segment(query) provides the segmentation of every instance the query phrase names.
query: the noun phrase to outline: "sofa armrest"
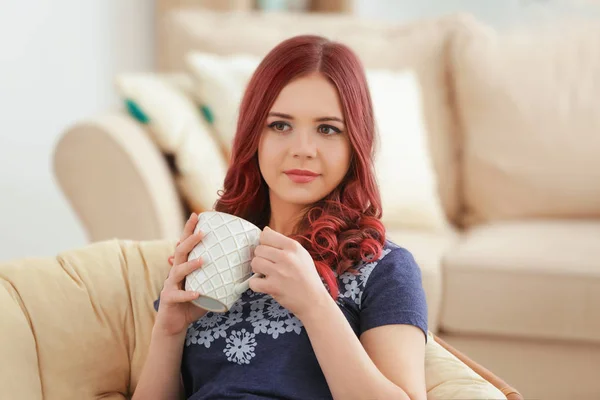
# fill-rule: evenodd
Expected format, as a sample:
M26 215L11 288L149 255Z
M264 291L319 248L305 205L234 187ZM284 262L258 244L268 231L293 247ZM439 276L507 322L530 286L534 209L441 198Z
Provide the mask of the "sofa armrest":
M89 240L93 242L113 238L137 240L167 239L179 237L184 223L184 207L177 190L174 178L164 157L151 140L141 125L123 112L117 111L77 123L66 130L56 145L53 155L54 173L58 184L83 225Z
M0 387L2 391L2 397L38 400L43 400L38 356L36 350L36 339L31 328L31 323L18 293L18 288L13 287L11 283L3 276L2 264L0 264L0 302L2 313L0 320Z
M435 341L438 344L468 367L486 381L488 382L501 392L505 396L507 400L523 400L523 396L514 388L512 387L502 379L455 348L443 340L438 336L432 333L431 336Z

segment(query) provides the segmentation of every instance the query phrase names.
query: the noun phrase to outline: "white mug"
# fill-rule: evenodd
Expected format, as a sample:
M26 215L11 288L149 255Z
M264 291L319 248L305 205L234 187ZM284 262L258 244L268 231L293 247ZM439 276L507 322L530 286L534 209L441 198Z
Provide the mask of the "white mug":
M214 211L208 211L199 214L194 233L202 231L205 235L189 254L188 261L199 258L204 259L201 267L187 275L185 281L185 290L198 291L201 295L192 302L196 305L209 311L218 312L227 312L231 307L249 287L249 281L252 275L251 261L254 255L254 250L259 243L261 230L250 222L230 214Z

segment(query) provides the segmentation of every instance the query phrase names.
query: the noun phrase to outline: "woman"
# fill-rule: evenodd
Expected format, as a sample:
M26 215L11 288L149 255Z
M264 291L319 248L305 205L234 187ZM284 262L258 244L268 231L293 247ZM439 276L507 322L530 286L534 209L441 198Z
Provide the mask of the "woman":
M162 291L148 356L133 399L197 399L425 399L424 350L427 338L427 309L419 268L408 251L385 239L380 197L373 170L375 129L372 106L364 71L356 55L348 47L314 35L296 36L279 44L266 56L252 76L242 101L230 166L215 210L243 217L263 230L251 264L254 272L265 276L252 278L249 289L227 313L208 313L189 302L200 294L183 291L185 275L202 266L200 261L187 262L188 254L203 236L192 234L198 218L192 213L176 248L172 268Z

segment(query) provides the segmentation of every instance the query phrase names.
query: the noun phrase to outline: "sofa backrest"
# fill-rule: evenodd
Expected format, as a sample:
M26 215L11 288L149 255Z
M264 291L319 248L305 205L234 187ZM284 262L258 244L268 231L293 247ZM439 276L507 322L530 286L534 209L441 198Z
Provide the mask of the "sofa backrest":
M454 83L462 146L462 164L461 173L465 211L464 225L510 219L537 218L599 218L600 211L600 26L596 20L565 21L547 28L541 26L501 33L475 24L457 34L453 47Z
M278 43L286 38L300 34L319 34L348 45L357 53L366 68L376 68L402 70L411 69L418 75L433 166L436 170L440 199L447 217L451 220L456 219L459 207L457 188L457 145L455 139L455 121L451 105L451 94L448 87L448 45L456 30L461 29L465 21L471 19L463 15L456 15L406 24L394 24L341 15L258 13L225 13L207 10L179 9L165 14L160 24L158 33L161 45L157 50L161 72L180 72L186 70L185 59L190 51L200 51L224 55L241 54L263 56ZM402 116L402 109L397 112Z
M225 13L206 10L178 9L163 15L159 31L162 45L158 49L158 57L165 72L185 71L185 55L194 50L219 54L248 54L262 56L276 44L287 37L304 33L320 34L347 44L356 51L367 68L412 69L418 74L431 154L437 178L438 192L448 220L463 226L492 221L519 218L584 218L600 216L600 167L597 155L600 150L600 111L600 29L593 21L570 23L553 32L527 27L516 33L499 33L467 15L455 15L403 24L365 20L350 16L332 15L261 13Z

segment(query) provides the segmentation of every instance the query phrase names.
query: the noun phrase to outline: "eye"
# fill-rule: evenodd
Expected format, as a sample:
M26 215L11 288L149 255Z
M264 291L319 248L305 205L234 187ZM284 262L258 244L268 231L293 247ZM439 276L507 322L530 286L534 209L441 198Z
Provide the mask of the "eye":
M281 121L275 121L268 125L268 127L276 131L283 132L288 131L286 130L291 129L291 127L288 123Z
M341 130L333 126L329 125L320 125L318 128L319 133L321 133L327 135L337 134L341 133Z

